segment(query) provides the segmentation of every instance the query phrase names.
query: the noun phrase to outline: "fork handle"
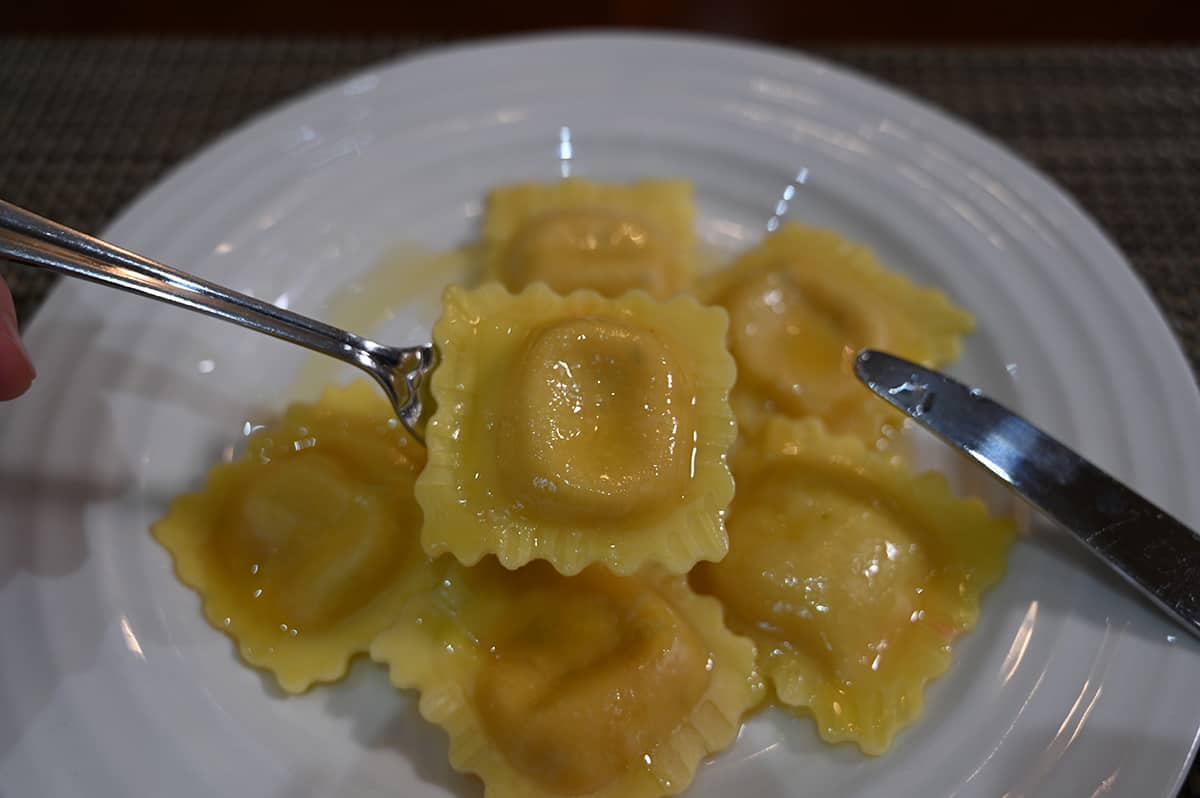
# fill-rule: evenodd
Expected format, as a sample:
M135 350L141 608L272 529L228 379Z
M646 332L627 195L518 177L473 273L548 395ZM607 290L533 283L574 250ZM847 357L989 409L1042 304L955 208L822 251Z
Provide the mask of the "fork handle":
M364 369L375 376L378 355L385 347L354 334L191 275L40 216L0 199L0 257L117 288L237 324L310 349Z

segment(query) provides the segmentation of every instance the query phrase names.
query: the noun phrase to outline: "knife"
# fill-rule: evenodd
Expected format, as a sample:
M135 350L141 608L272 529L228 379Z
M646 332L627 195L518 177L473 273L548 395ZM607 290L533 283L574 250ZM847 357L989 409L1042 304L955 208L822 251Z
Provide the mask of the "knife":
M974 389L941 373L886 353L867 349L857 355L854 368L857 377L877 395L983 467L1039 511L1079 539L1104 562L1190 632L1200 638L1200 537L1185 525L1025 419Z

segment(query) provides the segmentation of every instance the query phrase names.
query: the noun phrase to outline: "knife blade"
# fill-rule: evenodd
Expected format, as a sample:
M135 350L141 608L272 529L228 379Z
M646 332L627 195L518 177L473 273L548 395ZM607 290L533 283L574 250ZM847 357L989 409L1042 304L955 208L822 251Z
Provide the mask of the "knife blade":
M1083 542L1086 547L1192 634L1200 638L1200 538L1191 529L1059 441L974 388L961 383L944 374L884 352L863 349L855 360L855 374L871 391L983 467L1040 512Z

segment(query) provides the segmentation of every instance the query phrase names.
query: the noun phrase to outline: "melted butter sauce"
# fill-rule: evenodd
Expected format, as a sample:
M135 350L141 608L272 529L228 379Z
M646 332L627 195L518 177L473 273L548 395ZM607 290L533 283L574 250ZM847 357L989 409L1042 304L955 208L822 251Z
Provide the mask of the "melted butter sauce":
M753 647L723 627L717 602L694 594L682 579L653 570L623 578L597 565L564 578L543 561L510 572L490 557L469 568L451 562L439 584L373 647L372 656L389 664L395 683L419 688L429 699L428 718L451 729L451 752L487 752L464 756L463 766L482 775L490 794L500 797L603 795L651 798L685 787L705 753L724 747L734 738L743 713L760 702L765 688L753 667Z
M665 497L685 492L695 440L694 396L689 379L671 348L651 331L621 320L588 317L552 323L535 334L526 346L514 374L509 412L499 419L507 475L519 499L540 512L566 518L588 519L615 518L645 513Z
M981 504L953 497L943 480L911 473L900 462L867 450L855 439L831 437L816 423L774 420L763 437L739 455L739 489L729 513L730 552L722 562L701 564L691 575L695 587L718 597L727 608L731 625L757 640L761 663L783 704L807 709L815 716L822 736L829 741L854 741L865 753L883 754L897 731L916 717L924 684L948 666L951 641L974 624L980 593L1003 573L1012 524L989 517Z
M449 628L463 627L482 663L469 686L489 741L516 770L554 795L586 794L609 786L678 730L710 688L714 654L702 633L655 590L595 566L565 578L543 563L508 572L490 560L431 586L437 569L416 543L421 517L412 486L425 463L424 450L409 441L373 387L364 383L330 392L318 404L290 406L281 421L251 435L244 458L215 470L203 492L178 501L154 532L175 556L181 578L205 594L208 619L237 639L247 661L274 670L289 691L331 677L394 620L401 605L417 594L440 597L441 646L463 645ZM764 660L798 662L789 678L806 690L827 739L854 739L873 754L885 749L898 722L888 704L895 683L924 683L948 654L948 642L972 623L974 558L985 573L1002 565L1003 549L949 548L922 533L923 519L886 500L890 488L842 471L809 467L764 469L745 482L730 520L734 546L723 563L701 566L694 581L722 600L758 640ZM581 316L559 320L530 333L512 320L473 319L474 335L490 341L527 337L511 371L507 403L488 423L497 434L500 481L461 481L458 501L481 505L484 524L508 523L506 514L557 519L583 528L626 517L649 517L685 494L695 474L698 417L694 376L667 342L628 317ZM836 427L851 425L861 412L844 379L855 348L884 335L832 275L797 278L782 267L735 287L721 300L731 313L731 346L744 375L766 393L767 410L824 417ZM665 252L652 229L632 218L589 210L550 214L523 229L508 248L508 284L543 280L562 292L588 286L612 297L636 287L663 296ZM370 333L382 328L389 343L425 341L430 311L445 284L469 282L479 267L475 251L432 252L408 245L393 249L377 266L333 295L318 315L341 327ZM338 363L315 355L302 367L290 394L310 395L337 377ZM500 493L501 480L515 500L507 507L477 500ZM711 246L699 254L708 271L727 256ZM416 320L403 331L391 324L403 314ZM827 706L839 720L821 720Z
M852 293L838 287L836 279L790 274L783 268L763 274L733 289L722 301L731 314L731 345L745 376L765 388L774 402L790 415L819 415L829 418L857 411L862 390L852 376L852 362L857 350L866 344L887 348L886 330L879 328L857 307Z
M314 312L314 316L332 325L374 338L382 344L401 346L427 342L441 294L447 285L473 282L479 276L479 254L473 246L438 252L416 244L397 244L392 247L369 269L355 279L342 285ZM311 354L304 361L286 395L293 400L306 400L318 395L325 386L353 376L361 376L361 372L327 356ZM399 325L394 322L403 317L406 323Z
M241 654L251 663L274 671L284 689L295 691L339 674L349 656L365 649L423 578L429 566L417 540L421 515L413 496L413 484L425 460L424 450L409 439L376 388L364 381L326 391L319 403L291 405L280 420L252 433L241 459L215 467L201 491L178 498L152 531L173 556L179 576L203 594L208 620L238 641Z
M677 255L662 247L655 233L640 221L603 209L577 209L552 212L530 221L519 231L505 253L502 280L514 292L533 282L544 282L557 292L564 294L587 287L611 298L639 288L659 297L670 294L668 263Z
M668 737L689 715L709 686L708 649L698 632L661 595L632 579L622 579L596 567L568 580L547 568L534 564L509 580L520 580L504 618L479 634L490 655L476 679L476 696L484 725L513 766L557 794L588 794L612 782Z
M418 481L417 496L427 513L421 540L431 554L452 553L465 564L494 553L506 567L516 568L534 559L547 559L564 573L573 574L592 563L603 562L624 575L652 562L680 574L698 560L722 557L727 544L720 514L734 488L724 458L736 434L726 396L733 379L733 361L724 346L727 316L684 296L662 303L639 291L612 300L590 291L561 296L539 283L513 294L494 282L474 289L452 288L443 297L445 310L432 334L443 356L430 388L438 407L426 430L432 463Z

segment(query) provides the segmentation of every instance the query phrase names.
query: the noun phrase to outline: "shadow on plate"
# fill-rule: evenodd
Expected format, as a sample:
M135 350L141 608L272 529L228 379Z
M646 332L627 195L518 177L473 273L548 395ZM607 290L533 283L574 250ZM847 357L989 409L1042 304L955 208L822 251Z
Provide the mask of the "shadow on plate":
M0 685L0 758L12 750L67 677L93 667L108 625L122 620L141 634L156 625L122 615L124 605L156 606L157 602L146 600L146 575L136 568L125 568L115 588L124 595L140 595L139 601L123 601L120 595L108 595L103 567L83 568L84 564L118 543L88 530L90 515L103 506L118 503L163 506L169 498L137 495L135 467L128 459L142 442L119 439L108 399L114 392L184 405L204 414L245 413L245 409L200 380L190 379L170 369L141 362L127 354L93 347L101 325L97 322L61 326L54 331L56 345L80 354L75 370L44 370L23 402L39 404L32 423L4 429L5 450L0 461L0 614L20 619L19 653L9 655L11 676L21 680ZM147 530L121 527L111 534L144 535L147 546L152 543ZM74 405L71 413L62 410L69 400Z
M83 515L89 507L128 495L133 485L133 468L124 455L142 442L116 439L114 422L105 401L110 394L119 393L191 409L202 416L221 418L246 418L247 406L205 381L184 376L176 370L142 362L124 353L90 348L101 327L97 322L55 332L61 346L74 346L73 351L85 352L74 371L60 370L40 375L29 395L19 401L42 404L34 425L7 431L6 440L14 451L0 461L0 508L6 532L0 539L0 588L20 569L39 576L62 576L76 571L88 557ZM42 452L49 443L58 451L66 450L63 440L73 447L70 463L59 456L49 463ZM84 400L83 408L68 415L59 411L70 398ZM162 503L170 497L139 497Z
M1130 585L1074 537L1045 520L1037 518L1034 523L1034 532L1022 542L1048 556L1056 568L1061 568L1064 574L1073 573L1080 582L1072 591L1046 589L1044 596L1044 611L1053 614L1077 616L1101 630L1115 628L1161 645L1179 644L1190 645L1194 643L1187 631L1170 618L1139 591ZM1115 600L1099 601L1095 599L1104 594Z
M282 790L276 793L276 798L343 798L369 796L393 798L397 793L397 785L391 778L395 773L394 762L372 765L372 759L377 756L407 761L414 777L439 794L459 798L479 798L484 793L479 779L454 771L448 760L448 737L441 729L425 721L418 713L416 691L396 689L389 683L385 667L362 657L357 657L343 680L335 684L315 687L312 693L322 701L324 710L334 717L349 720L353 742L368 752L361 763L355 762L341 774L331 778L328 773L300 773ZM273 685L272 695L282 691Z

